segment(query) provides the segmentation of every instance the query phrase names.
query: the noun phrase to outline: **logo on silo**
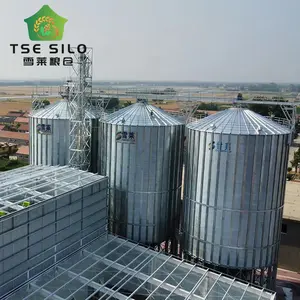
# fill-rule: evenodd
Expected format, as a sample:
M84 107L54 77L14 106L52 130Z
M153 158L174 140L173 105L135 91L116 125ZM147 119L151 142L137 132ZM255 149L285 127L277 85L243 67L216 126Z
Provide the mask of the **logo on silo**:
M230 153L231 151L231 143L223 143L219 141L220 142L217 142L213 141L213 142L208 144L208 149L210 150L214 150L218 152L223 152Z
M116 137L116 139L117 141L121 139L122 137L122 132L117 132Z
M38 124L37 127L37 132L40 134L50 134L52 133L51 126L52 125L44 124Z
M134 132L120 131L116 133L116 140L117 142L130 143L135 143L136 141L136 133Z

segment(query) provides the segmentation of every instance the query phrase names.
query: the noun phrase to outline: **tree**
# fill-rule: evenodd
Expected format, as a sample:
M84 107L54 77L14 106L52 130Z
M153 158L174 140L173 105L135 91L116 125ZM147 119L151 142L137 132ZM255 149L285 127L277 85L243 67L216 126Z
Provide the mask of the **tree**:
M46 99L45 99L43 100L42 101L43 105L45 106L50 105L50 101Z
M198 107L197 110L208 110L217 111L219 110L219 106L217 104L211 103L205 103L201 102Z
M253 111L263 116L269 116L269 106L267 105L255 104L251 104L247 106L249 107L248 108Z
M131 101L127 101L125 102L124 102L123 106L126 107L132 105L132 102Z
M47 107L45 106L50 105L50 101L47 99L42 99L44 100L39 100L34 103L33 105L33 109L42 108Z
M112 97L112 98L107 99L108 103L106 107L106 109L112 109L119 106L120 100L119 102L119 98Z
M296 174L298 170L298 166L300 163L300 146L297 151L294 152L294 159L291 161L290 162L293 168L294 166L295 170Z
M243 96L242 93L238 93L237 98L237 100L243 100Z
M248 105L248 108L253 111L264 116L270 116L272 115L277 118L286 118L280 106L280 105L257 104L256 104L252 104ZM257 96L253 98L253 101L269 101L284 102L288 102L281 96L276 96L271 98L273 99L268 99L267 97L263 96Z

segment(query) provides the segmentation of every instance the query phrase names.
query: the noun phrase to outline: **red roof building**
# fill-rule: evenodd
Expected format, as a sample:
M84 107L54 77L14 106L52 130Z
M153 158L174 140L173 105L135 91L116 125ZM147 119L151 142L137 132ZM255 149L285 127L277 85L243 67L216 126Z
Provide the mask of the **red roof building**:
M23 132L24 133L29 132L29 124L21 124L19 128L18 129L19 132Z
M24 117L17 117L14 122L14 123L27 124L29 123L29 119Z
M29 143L29 133L25 133L17 132L6 131L2 130L1 132L0 130L0 142L6 142L15 143L19 145L28 145Z
M17 152L17 154L24 155L29 155L29 146L20 146Z

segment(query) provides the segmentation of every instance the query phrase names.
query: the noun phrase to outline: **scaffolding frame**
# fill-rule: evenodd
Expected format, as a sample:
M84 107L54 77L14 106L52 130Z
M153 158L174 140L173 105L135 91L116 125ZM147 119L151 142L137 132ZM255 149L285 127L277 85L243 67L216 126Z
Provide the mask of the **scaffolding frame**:
M59 97L59 89L58 91L57 87L51 86L47 87L39 86L35 86L33 89L31 97L32 101L32 111L35 111L41 109L45 107L44 101L47 100L49 101L49 97L51 97L55 98Z
M74 77L72 79L73 84L69 91L71 120L70 118L70 145L69 149L70 153L69 166L82 170L89 170L90 164L91 144L91 136L92 128L91 120L86 117L86 112L90 107L90 100L92 96L92 72L93 48L87 48L85 53L78 53L76 49L73 47L74 55L73 65Z
M185 122L188 123L195 120L193 117L196 111L199 104L203 102L208 103L222 103L231 105L236 106L241 106L247 104L269 105L273 106L278 104L280 106L287 120L288 120L291 131L295 131L296 117L296 108L300 103L299 101L291 102L269 101L265 100L261 101L255 100L255 96L247 100L237 100L236 98L232 98L216 97L212 92L210 96L210 94L201 92L196 95L197 91L186 91L178 93L174 93L156 94L157 88L151 88L146 91L142 89L134 88L136 89L126 89L120 90L116 88L114 89L108 87L106 91L104 89L102 93L104 95L116 96L120 98L130 98L134 99L139 98L150 98L154 101L169 100L173 100L177 101L180 105L182 109L178 114L185 118Z

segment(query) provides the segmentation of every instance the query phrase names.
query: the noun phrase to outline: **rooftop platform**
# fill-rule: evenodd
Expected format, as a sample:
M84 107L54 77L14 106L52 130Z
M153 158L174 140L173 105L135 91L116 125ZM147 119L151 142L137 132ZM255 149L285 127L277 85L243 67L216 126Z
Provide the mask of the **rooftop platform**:
M189 299L201 300L205 299L252 300L275 299L275 294L265 290L198 266L194 265L143 246L115 236L104 234L57 264L29 282L9 296L7 300L19 299L28 300L50 299L61 300L65 299L69 300L106 299L148 299L161 300L174 299L178 300Z
M300 222L300 182L294 181L287 181L286 185L285 198L284 204L283 219L286 219Z
M30 206L63 194L70 191L97 181L100 179L97 175L73 169L67 166L61 167L39 166L27 166L12 171L4 172L0 175L0 219L15 212L28 208Z

